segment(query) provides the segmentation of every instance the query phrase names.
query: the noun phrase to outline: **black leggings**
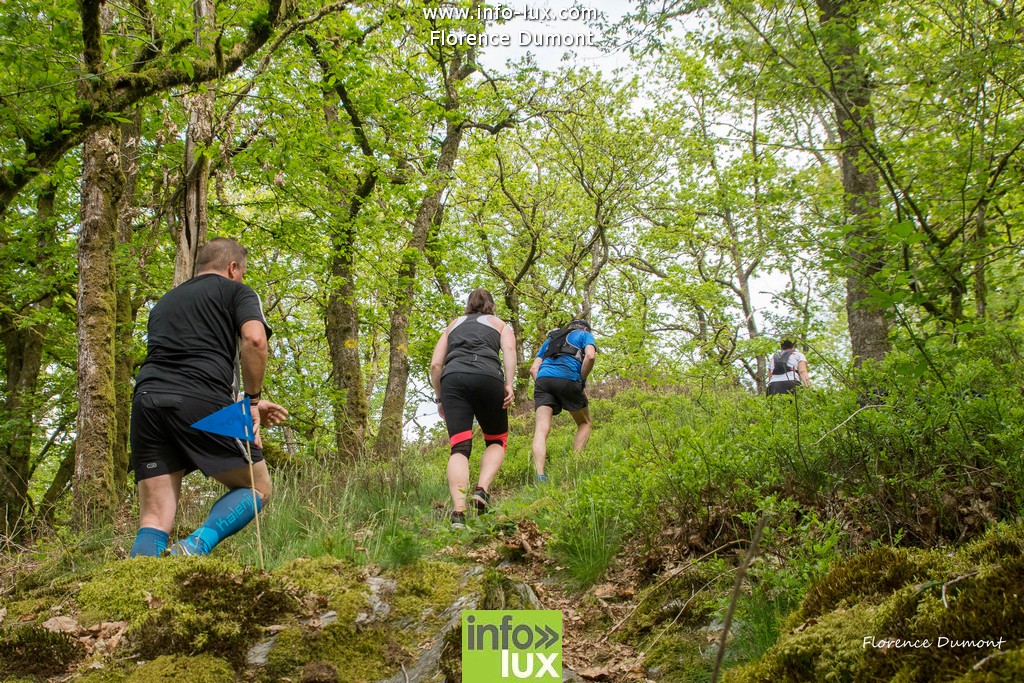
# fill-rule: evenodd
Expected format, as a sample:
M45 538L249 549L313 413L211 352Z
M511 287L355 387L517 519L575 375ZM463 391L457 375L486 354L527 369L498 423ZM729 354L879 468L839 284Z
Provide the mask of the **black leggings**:
M441 399L451 446L451 453L460 453L468 458L472 449L472 427L474 416L481 427L486 445L500 444L504 450L507 446L508 418L507 411L503 406L504 396L504 386L501 380L490 375L466 373L451 373L443 376L441 382Z

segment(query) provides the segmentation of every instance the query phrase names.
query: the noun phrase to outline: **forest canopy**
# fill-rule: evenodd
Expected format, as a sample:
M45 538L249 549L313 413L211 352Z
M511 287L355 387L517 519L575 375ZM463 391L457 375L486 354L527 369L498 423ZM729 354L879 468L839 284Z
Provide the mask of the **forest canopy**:
M283 0L129 2L8 0L0 8L0 350L5 371L0 378L0 537L61 515L81 524L111 520L128 491L128 416L133 378L144 357L147 311L161 294L194 275L196 250L212 236L235 236L250 250L246 281L260 294L273 334L266 394L288 407L292 417L271 444L292 458L317 458L340 466L358 459L395 460L416 430L433 343L474 286L489 288L518 339L517 396L527 401L529 364L548 331L576 317L591 321L602 354L593 379L668 388L715 384L763 393L771 356L783 338L795 339L809 360L815 388L855 386L864 372L941 382L956 366L971 367L981 348L1015 353L1021 333L1021 225L1024 215L1024 26L1017 3L820 0L621 3L613 13L584 12L558 30L589 35L624 66L596 69L552 46L532 48L500 65L487 58L489 40L444 40L440 36L518 36L498 11L475 0L444 3Z

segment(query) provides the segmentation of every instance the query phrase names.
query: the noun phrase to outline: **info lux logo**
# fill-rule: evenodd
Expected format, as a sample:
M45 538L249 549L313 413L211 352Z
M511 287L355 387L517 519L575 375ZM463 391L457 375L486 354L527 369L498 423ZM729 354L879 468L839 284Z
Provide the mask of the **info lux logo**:
M501 683L518 680L562 681L562 613L556 610L467 610L462 613L462 683Z

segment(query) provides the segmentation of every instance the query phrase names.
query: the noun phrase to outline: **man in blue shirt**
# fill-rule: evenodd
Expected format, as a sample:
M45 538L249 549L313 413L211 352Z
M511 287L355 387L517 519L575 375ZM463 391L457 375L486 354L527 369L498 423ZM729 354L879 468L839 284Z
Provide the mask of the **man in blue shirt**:
M529 371L535 382L534 396L536 416L532 450L537 482L545 482L546 442L551 426L552 417L566 409L577 423L577 429L573 444L573 451L583 451L591 433L592 421L589 411L589 402L584 390L586 379L592 370L596 353L596 344L589 325L585 320L574 320L566 327L551 333L540 348Z

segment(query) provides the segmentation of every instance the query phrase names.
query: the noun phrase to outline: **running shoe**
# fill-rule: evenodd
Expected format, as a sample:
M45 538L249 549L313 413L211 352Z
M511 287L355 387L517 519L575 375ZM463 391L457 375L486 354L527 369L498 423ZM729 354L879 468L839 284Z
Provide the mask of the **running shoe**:
M466 529L465 516L464 512L460 511L452 511L450 519L450 528L458 530Z
M198 548L194 547L186 538L167 547L162 554L164 556L176 556L181 557L198 555L201 554Z
M490 506L489 496L488 492L481 487L477 486L471 498L471 501L476 507L478 514L485 514Z
M534 481L536 485L546 484L548 480L545 474L537 474Z

